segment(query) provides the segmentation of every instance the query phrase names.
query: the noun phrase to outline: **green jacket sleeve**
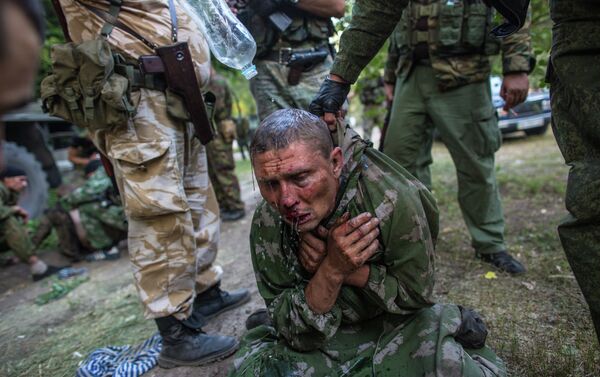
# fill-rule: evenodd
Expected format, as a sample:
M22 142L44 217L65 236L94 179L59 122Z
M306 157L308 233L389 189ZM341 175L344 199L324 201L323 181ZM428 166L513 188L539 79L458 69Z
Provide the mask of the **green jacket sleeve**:
M339 52L336 56L331 72L354 84L363 69L377 53L399 21L403 11L409 0L356 0L353 8L352 19L349 26L341 36Z
M501 42L502 59L503 73L504 75L512 73L522 72L529 73L535 68L535 59L532 52L531 43L530 26L531 28L531 14L529 11L526 22L522 29L511 35L505 38Z
M10 202L10 193L8 189L0 182L0 221L6 219L14 214L13 206Z
M397 314L410 314L432 304L431 298L434 282L434 243L437 236L438 220L436 203L434 199L421 183L406 173L392 173L393 170L403 169L390 162L388 157L378 153L369 156L372 162L369 168L374 170L383 167L380 172L365 174L363 187L359 190L366 194L365 201L380 220L380 241L383 247L383 253L370 264L370 274L366 288L377 305L387 312Z
M106 191L112 184L109 177L106 174L103 169L98 169L81 187L80 186L60 201L64 208L70 210L76 208L82 204L89 202L104 196Z
M251 254L259 292L265 301L278 334L282 336L291 347L300 351L309 351L319 348L324 342L335 334L341 322L342 316L341 310L336 304L329 313L322 314L314 313L308 306L304 292L307 282L294 272L294 268L290 266L290 261L296 258L286 258L280 228L276 223L278 216L274 216L273 212L269 210L264 202L256 210L250 234Z

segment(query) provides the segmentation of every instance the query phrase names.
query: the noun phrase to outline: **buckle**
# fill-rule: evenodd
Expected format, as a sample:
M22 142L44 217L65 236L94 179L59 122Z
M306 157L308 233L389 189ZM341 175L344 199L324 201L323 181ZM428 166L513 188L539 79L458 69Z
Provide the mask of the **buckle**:
M283 65L287 65L289 62L290 57L293 50L291 47L284 47L279 49L279 56L278 63ZM284 60L284 53L288 54L287 55Z

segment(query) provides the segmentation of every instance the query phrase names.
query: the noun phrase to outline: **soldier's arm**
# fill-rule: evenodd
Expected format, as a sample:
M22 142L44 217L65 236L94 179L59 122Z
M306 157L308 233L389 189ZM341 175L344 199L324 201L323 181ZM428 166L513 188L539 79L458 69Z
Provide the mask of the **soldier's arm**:
M526 22L522 29L507 37L501 40L501 46L503 72L504 76L508 74L523 73L529 74L533 69L535 65L535 59L532 52L530 31L531 23L531 13L528 13Z
M343 32L340 42L340 48L330 73L349 83L354 83L363 69L376 54L394 29L400 18L408 0L357 0L354 5L352 15L352 20L348 28Z
M299 8L317 16L326 18L333 17L340 18L344 16L345 4L344 0L299 0L296 6Z
M3 199L1 195L0 196L0 221L5 219L11 216L15 213L13 206L7 205Z

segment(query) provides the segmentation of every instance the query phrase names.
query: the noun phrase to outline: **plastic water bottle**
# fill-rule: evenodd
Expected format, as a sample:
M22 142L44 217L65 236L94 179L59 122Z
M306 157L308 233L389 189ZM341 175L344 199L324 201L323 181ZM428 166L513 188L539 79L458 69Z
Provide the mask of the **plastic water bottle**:
M257 74L256 67L252 64L256 51L256 43L250 33L231 11L224 0L180 0L187 12L202 31L209 45L212 54L223 64L236 69L240 70L246 79L250 79Z

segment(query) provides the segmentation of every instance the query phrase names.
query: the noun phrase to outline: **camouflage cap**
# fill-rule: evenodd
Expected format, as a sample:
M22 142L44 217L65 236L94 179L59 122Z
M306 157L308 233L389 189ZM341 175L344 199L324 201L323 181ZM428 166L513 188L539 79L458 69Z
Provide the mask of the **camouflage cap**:
M505 37L512 34L522 28L525 22L530 1L531 0L484 0L487 4L492 6L505 18L507 22L494 28L491 33L498 37Z

